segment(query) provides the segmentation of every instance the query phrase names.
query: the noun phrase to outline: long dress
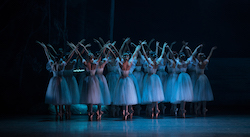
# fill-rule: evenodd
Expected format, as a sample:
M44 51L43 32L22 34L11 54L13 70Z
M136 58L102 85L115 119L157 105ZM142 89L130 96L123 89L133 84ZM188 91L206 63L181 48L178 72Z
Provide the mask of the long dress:
M110 93L111 102L115 101L114 100L114 96L116 92L119 92L115 90L115 88L119 79L121 75L121 71L120 67L118 63L119 58L117 58L115 62L115 65L112 65L110 60L109 63L107 63L108 75L107 73L106 78L108 85Z
M163 86L165 82L167 80L168 74L165 70L166 66L167 66L164 61L164 59L161 59L160 64L158 66L156 74L160 77L162 84Z
M164 84L164 95L165 99L164 102L170 102L173 94L174 93L176 92L176 86L175 86L178 76L177 72L176 69L177 71L177 66L173 67L173 65L172 67L173 63L171 63L167 65L168 69L168 77Z
M177 103L183 101L188 102L192 102L193 100L193 88L191 79L189 75L189 74L186 73L187 67L182 66L180 69L181 72L178 76L178 78L176 82L176 92L174 93L173 94L171 99L171 103Z
M190 76L192 83L194 89L195 83L196 81L198 76L196 72L196 68L198 64L198 61L195 57L195 61L193 58L188 65L187 70L187 71Z
M63 61L61 64L55 63L52 60L48 61L52 64L51 69L53 72L53 76L50 80L48 85L45 97L45 102L46 104L61 105L68 105L72 103L72 102L68 86L66 81L64 77L63 76L64 67L66 66L66 62Z
M214 99L210 83L207 77L204 73L204 70L206 69L200 69L199 65L198 67L197 65L197 70L198 78L195 84L194 89L194 101L210 101L214 100ZM208 62L210 61L208 60L204 60Z
M96 77L98 78L99 82L99 84L102 95L104 103L104 105L110 105L111 101L109 88L107 82L107 81L104 75L103 76L103 72L104 68L97 68Z
M133 62L131 67L129 71L129 77L132 79L136 90L138 103L139 105L141 102L141 94L138 82L136 78L133 73L133 72L136 67L137 60L135 59L133 59Z
M162 83L159 77L156 73L157 69L154 69L152 66L148 65L148 75L146 76L145 77L143 81L144 85L143 89L142 102L144 104L146 104L154 102L160 102L164 100L164 95L163 90Z
M89 76L85 77L83 83L79 83L85 85L80 87L82 87L80 91L80 103L83 104L89 104L100 105L104 104L104 103L101 91L99 85L99 81L95 75L96 69L92 70L88 70L87 68L87 72L89 72Z
M126 71L122 70L122 75L119 79L115 89L118 92L115 92L113 105L134 105L138 103L136 89L134 85L134 83L132 79L128 76L129 74L129 70Z

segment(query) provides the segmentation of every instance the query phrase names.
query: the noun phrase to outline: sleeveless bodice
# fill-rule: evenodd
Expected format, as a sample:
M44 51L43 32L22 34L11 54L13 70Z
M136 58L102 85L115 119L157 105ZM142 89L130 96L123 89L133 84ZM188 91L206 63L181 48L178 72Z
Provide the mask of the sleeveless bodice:
M103 74L103 72L104 68L97 68L96 71L97 74Z
M92 70L88 70L91 76L95 75L96 69Z
M185 67L181 68L180 67L180 72L186 72L187 68Z
M192 60L188 65L187 70L188 68L188 72L196 72L196 67L198 63L198 61L196 60Z
M73 69L69 70L64 70L63 73L64 76L73 76Z
M135 71L141 71L142 66L136 66L135 69Z
M165 66L159 65L158 67L158 71L165 71Z
M122 76L124 77L128 77L130 71L128 70L122 70Z
M53 76L55 77L59 76L57 77L62 77L63 75L63 70L59 71L53 71Z
M148 73L153 74L155 74L157 70L157 69L152 68L148 68L149 73L148 71Z
M203 74L204 74L205 69L200 69L198 65L196 71L196 72L198 75Z

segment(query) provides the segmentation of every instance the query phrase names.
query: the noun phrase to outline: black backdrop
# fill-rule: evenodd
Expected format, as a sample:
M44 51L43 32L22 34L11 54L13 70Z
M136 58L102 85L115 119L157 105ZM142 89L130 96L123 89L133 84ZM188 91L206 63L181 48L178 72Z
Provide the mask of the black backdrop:
M149 40L154 38L162 43L177 41L174 50L180 50L182 40L188 41L192 50L196 46L201 43L205 44L203 50L207 55L213 45L219 47L214 53L209 65L209 69L206 74L210 78L215 97L215 101L210 103L210 105L217 106L240 106L247 107L249 103L249 67L250 59L248 39L250 30L249 25L250 1L246 0L192 0L188 1L178 0L173 1L163 0L125 0L127 1L115 0L114 34L114 38L117 42L118 48L121 44L123 38L130 37L135 44L140 40ZM66 51L65 41L76 43L85 37L87 43L92 43L91 50L96 51L99 47L93 42L93 38L102 37L106 42L109 38L111 0L46 0L42 1L36 0L4 0L0 2L1 27L0 25L1 63L1 88L0 99L4 113L26 113L31 109L44 102L44 96L50 76L51 76L45 68L46 60L43 50L39 45L35 43L36 40L51 44L56 48L63 47Z

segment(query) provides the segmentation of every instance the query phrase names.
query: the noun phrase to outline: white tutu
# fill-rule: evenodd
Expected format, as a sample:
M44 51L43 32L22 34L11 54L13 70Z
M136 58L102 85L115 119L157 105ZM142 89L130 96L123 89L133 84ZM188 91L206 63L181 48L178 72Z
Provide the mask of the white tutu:
M52 72L54 73L54 76L50 79L46 94L45 99L45 103L49 104L58 105L68 105L72 103L71 100L71 98L67 83L65 79L62 75L62 74L62 72Z
M162 85L164 84L167 79L168 75L168 73L164 70L165 71L161 70L158 70L156 73L159 77L161 79Z
M164 102L170 102L173 94L174 93L176 92L176 86L175 86L178 76L178 74L176 73L170 73L168 77L164 84L164 95L165 99Z
M122 71L123 73L123 77L120 77L117 83L115 90L116 91L114 95L113 102L114 105L134 105L138 103L137 96L136 88L135 88L133 80L129 77L128 76L129 71ZM125 76L127 77L124 77Z
M138 82L135 76L131 73L130 72L129 76L133 81L136 91L138 104L142 103L141 102L141 92L140 91Z
M143 88L144 84L143 86L143 82L144 72L141 71L141 69L139 69L139 72L136 68L134 72L133 73L133 74L136 79L138 83L140 92L140 96L142 96ZM136 66L139 67L141 68L141 66Z
M66 79L70 94L72 102L72 104L79 104L80 98L79 90L76 78L73 75L73 70L64 70L63 75L65 79Z
M149 74L148 72L144 78L143 83L144 83L142 99L142 103L145 104L155 102L160 102L164 100L164 96L162 84L160 79L159 76L153 73Z
M176 92L174 92L172 97L171 99L171 103L176 103L182 101L188 102L192 102L193 100L193 89L191 80L190 76L186 73L185 72L181 72L179 75L175 86L176 86Z
M97 74L96 77L97 77L99 81L100 89L101 90L104 103L104 105L110 105L111 101L110 93L106 78L105 79L104 75L100 74Z
M92 75L86 77L83 82L84 83L79 83L82 85L81 88L80 93L81 91L80 96L80 103L83 104L104 104L103 97L102 99L102 95L99 85L99 81L95 75L93 74L95 74L95 70L90 70L90 74Z
M200 74L202 75L199 75L194 87L194 101L210 101L214 100L214 99L210 83L206 75L204 74Z

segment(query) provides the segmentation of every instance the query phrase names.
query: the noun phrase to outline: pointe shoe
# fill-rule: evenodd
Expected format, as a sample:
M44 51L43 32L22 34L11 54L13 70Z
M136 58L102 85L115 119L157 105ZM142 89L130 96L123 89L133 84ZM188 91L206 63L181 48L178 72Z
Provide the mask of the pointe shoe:
M129 111L130 120L131 118L132 120L133 116L134 111L132 107Z
M158 109L156 109L155 116L157 119L159 115L160 114L160 110Z
M177 107L174 111L174 114L177 118L178 114L178 109Z
M125 110L123 110L123 120L127 120L128 115L129 117L129 112L125 112Z
M101 111L97 110L96 115L96 120L99 121L100 121L103 113L103 111Z
M94 113L92 112L88 112L89 120L89 121L93 121L93 117Z
M206 117L206 111L207 113L208 109L204 108L202 112L204 117L205 115Z
M59 116L61 122L63 119L63 117L62 113L58 113L57 118Z
M181 117L185 118L185 116L186 110L182 109L180 109L180 113Z

